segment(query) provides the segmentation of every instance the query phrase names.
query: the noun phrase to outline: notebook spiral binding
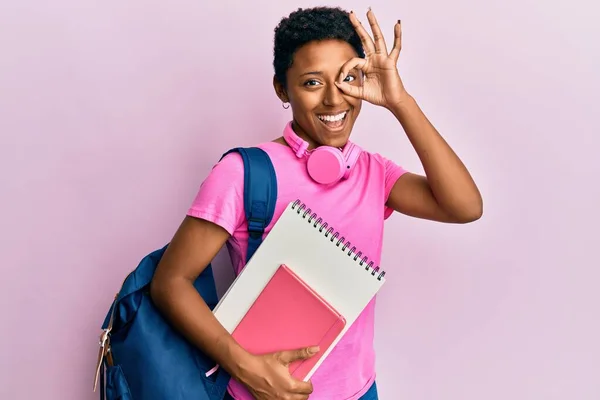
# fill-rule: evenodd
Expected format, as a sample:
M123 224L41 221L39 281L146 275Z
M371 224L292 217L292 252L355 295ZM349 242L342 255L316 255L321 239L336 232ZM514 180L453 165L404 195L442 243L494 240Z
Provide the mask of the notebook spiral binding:
M325 221L299 200L295 200L291 207L291 208L297 212L303 219L307 219L308 223L312 224L314 228L318 228L319 232L325 231L324 237L327 238L338 247L342 246L341 250L345 252L348 248L347 255L357 261L360 266L365 266L365 270L370 272L373 276L377 275L377 279L380 280L384 277L386 271L382 270L381 271L379 266L375 266L373 261L369 261L367 256L363 256L362 252L357 250L355 246L351 246L351 242L344 237L340 237L340 233L335 231L334 227L330 226Z

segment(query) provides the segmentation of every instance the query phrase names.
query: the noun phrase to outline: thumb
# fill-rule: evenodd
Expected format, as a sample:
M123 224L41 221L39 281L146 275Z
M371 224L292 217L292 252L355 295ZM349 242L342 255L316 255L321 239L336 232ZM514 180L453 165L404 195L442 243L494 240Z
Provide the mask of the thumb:
M282 351L279 356L280 361L287 365L295 361L300 360L304 360L309 358L316 354L320 350L318 346L310 347L292 350Z
M354 86L350 84L347 82L338 82L336 81L335 83L338 88L344 93L355 98L362 98L362 87Z

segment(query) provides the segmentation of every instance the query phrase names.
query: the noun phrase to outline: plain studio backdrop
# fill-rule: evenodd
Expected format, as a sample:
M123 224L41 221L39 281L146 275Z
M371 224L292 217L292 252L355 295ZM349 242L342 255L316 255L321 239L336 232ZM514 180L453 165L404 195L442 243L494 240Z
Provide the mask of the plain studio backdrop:
M463 226L438 224L397 215L387 221L383 260L389 281L379 296L376 344L379 386L382 400L600 400L599 181L599 49L598 6L591 1L476 0L375 1L366 3L350 0L339 5L356 11L365 23L367 6L373 6L391 48L394 21L403 19L403 49L398 67L407 88L470 169L483 194L486 209L481 221ZM272 89L272 35L280 18L296 8L321 4L302 1L114 1L60 0L52 2L5 0L0 4L1 262L0 399L93 400L92 382L101 322L124 277L146 253L168 242L209 170L226 149L270 140L279 135L291 114L282 108ZM352 138L362 146L391 158L411 171L423 170L401 127L388 112L365 104ZM220 253L215 264L221 292L233 277L226 252Z

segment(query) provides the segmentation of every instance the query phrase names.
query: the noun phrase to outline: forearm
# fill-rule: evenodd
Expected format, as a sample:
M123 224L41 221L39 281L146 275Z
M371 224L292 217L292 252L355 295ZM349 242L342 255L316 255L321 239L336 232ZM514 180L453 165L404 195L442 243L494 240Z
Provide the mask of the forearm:
M250 355L240 346L220 323L189 280L182 278L174 278L167 281L152 282L151 295L154 302L169 321L194 345L215 361L233 376L237 377L247 369L247 365Z
M413 98L407 95L405 100L390 109L394 116L398 119L415 150L422 164L432 193L439 206L447 213L461 220L470 220L478 218L482 212L482 199L480 193L469 172L463 163L427 118Z

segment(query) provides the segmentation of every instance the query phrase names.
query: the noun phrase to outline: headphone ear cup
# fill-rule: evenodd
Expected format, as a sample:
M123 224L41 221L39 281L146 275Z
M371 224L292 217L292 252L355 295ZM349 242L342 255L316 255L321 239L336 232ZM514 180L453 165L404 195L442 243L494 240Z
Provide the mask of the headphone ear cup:
M331 184L340 180L345 175L346 164L342 152L338 149L327 146L323 146L317 148L311 152L307 162L307 170L312 179L321 184Z
M347 146L344 150L344 160L345 158L344 168L343 179L347 179L350 175L362 151L362 149L358 146L353 143L349 142Z

